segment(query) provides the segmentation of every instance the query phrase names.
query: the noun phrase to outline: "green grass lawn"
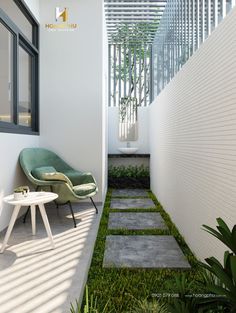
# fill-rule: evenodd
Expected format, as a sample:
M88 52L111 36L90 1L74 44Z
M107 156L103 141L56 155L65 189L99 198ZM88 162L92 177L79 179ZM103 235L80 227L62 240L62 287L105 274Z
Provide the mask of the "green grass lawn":
M105 245L106 235L113 235L172 235L174 236L193 269L185 270L187 282L191 282L191 292L201 292L198 282L200 275L201 269L195 257L188 247L178 230L153 194L149 191L149 197L154 201L156 208L148 210L136 209L138 210L122 210L122 212L129 211L148 212L160 212L169 230L147 230L143 231L125 230L108 230L107 225L108 227L109 212L119 212L119 210L114 210L110 209L111 191L110 189L107 194L105 205L98 233L87 283L90 295L93 294L97 299L98 312L103 312L104 307L106 306L105 312L112 312L117 313L128 312L138 300L150 299L161 293L175 293L179 291L174 279L184 270L156 269L118 269L112 268L110 269L102 267Z

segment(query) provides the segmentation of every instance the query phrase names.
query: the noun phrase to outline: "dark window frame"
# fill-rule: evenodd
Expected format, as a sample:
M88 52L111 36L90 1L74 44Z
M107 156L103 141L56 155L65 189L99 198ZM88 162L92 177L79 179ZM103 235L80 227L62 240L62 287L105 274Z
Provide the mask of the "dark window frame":
M32 42L29 41L19 28L7 15L0 7L0 23L10 31L13 35L13 89L12 93L13 99L13 122L6 122L0 121L0 132L13 133L20 134L39 135L39 48L39 24L32 14L28 7L20 0L12 0L18 5L19 9L25 16L32 25ZM20 125L18 123L19 94L19 93L19 47L23 48L32 58L31 75L31 127Z

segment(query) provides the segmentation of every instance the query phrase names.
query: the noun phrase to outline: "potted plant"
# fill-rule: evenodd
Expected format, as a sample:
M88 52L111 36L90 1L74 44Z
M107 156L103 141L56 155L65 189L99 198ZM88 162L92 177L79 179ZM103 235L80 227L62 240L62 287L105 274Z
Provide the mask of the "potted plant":
M23 198L28 196L29 191L29 187L27 186L20 186L14 189L14 198L15 200L19 200L23 199Z

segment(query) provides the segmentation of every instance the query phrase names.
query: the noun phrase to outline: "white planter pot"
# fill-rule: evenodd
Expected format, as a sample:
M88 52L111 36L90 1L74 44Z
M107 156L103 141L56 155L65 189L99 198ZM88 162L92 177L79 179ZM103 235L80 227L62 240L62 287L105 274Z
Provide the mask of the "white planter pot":
M14 200L21 200L25 198L25 194L23 193L14 193Z

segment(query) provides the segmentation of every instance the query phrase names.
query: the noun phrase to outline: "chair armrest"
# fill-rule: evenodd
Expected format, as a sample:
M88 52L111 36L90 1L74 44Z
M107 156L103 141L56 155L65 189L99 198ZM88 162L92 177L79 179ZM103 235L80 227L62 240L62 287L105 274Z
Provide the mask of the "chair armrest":
M96 183L95 179L91 173L86 173L75 171L70 171L68 172L64 172L64 173L70 180L73 184L73 186L84 184L92 183L96 184Z

